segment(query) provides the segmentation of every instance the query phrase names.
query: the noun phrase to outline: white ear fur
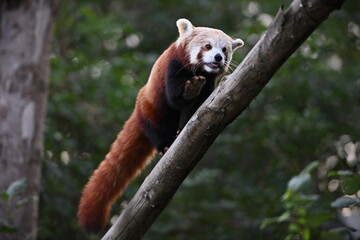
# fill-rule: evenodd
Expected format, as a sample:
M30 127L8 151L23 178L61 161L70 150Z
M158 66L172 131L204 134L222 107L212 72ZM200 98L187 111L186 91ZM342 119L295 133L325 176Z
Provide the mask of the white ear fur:
M242 47L244 44L244 42L240 39L233 39L232 42L232 50L234 51L238 48Z
M194 27L190 21L184 18L182 18L177 20L176 25L177 25L180 36L181 37L186 37L190 35L193 31Z

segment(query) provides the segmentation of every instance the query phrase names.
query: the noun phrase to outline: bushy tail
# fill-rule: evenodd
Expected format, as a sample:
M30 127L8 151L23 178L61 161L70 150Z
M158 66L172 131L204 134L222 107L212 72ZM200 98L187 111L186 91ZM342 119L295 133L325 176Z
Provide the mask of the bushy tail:
M128 184L146 165L153 156L155 149L146 137L140 130L136 113L135 112L125 124L114 143L112 144L111 149L99 166L93 173L85 187L82 194L77 215L80 226L90 232L97 232L105 227L110 210L113 203L122 193Z

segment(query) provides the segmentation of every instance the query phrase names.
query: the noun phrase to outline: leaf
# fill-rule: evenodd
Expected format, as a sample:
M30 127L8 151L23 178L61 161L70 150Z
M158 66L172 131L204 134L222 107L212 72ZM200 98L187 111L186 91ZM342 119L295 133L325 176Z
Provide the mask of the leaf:
M288 189L293 191L296 192L297 192L305 188L311 181L311 177L310 172L317 168L319 166L319 162L317 161L313 161L315 162L312 162L305 167L299 175L293 177L288 183Z
M287 221L291 219L291 213L288 211L285 212L280 216L277 218L277 222L283 222Z
M337 199L333 202L331 203L331 207L336 208L344 208L349 207L360 202L360 200L359 199L345 196L343 196Z
M8 187L7 191L6 191L9 197L10 198L11 198L16 195L18 195L25 191L25 190L27 186L25 178L23 178L23 179L15 181Z
M331 229L330 232L339 233L343 233L356 232L357 230L351 227L347 226L343 227L339 227Z
M1 193L0 196L1 199L8 200L9 199L9 195L6 193Z
M312 162L305 167L300 174L300 175L307 174L308 174L319 166L319 162L318 161L314 161Z
M13 227L5 226L0 226L0 233L13 233L17 232L17 229Z
M321 239L325 239L338 240L344 240L344 238L343 233L347 233L348 235L348 232L341 232L333 231L336 229L331 229L328 231L322 231L321 234Z
M343 176L345 177L346 176L351 176L355 174L351 171L345 170L340 170L338 171L331 171L327 174L329 178L330 177Z
M301 194L300 193L299 198L302 202L312 202L317 200L321 197L319 195L315 194L307 194L305 195Z
M267 218L262 221L260 228L261 229L263 230L264 229L270 225L277 222L278 218L279 217L275 217L273 218Z
M266 219L262 221L260 228L263 229L264 229L268 226L272 224L277 223L285 222L291 219L291 214L288 210L281 215L277 217L270 218L266 218Z
M288 229L289 231L294 233L298 233L302 231L301 226L300 226L296 223L290 223Z
M288 189L294 191L294 192L298 192L300 190L304 189L311 181L311 175L308 173L304 173L306 174L297 175L299 176L294 176L288 183Z
M307 228L303 230L302 233L302 239L305 240L310 240L311 235L310 231L311 230Z
M26 199L22 199L16 202L15 208L19 208L24 205L29 201L29 198L24 198Z
M345 194L350 195L356 194L360 189L360 175L358 175L344 179L341 185L343 190Z
M287 201L289 201L293 195L293 192L288 189L282 196L281 199L286 202Z
M334 214L332 213L317 213L319 214L314 214L306 218L306 226L312 228L312 227L316 228L317 227L321 224L334 218Z
M17 231L17 229L16 228L9 225L5 220L0 218L0 233L13 233Z

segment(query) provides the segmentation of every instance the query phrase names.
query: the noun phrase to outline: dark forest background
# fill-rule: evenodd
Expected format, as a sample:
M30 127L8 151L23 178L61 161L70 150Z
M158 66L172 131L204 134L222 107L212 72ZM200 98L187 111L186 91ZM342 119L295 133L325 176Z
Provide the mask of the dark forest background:
M359 189L360 131L360 1L350 0L318 28L310 37L284 65L246 111L222 133L200 163L182 185L172 201L143 239L243 239L324 239L349 239L350 230L338 220L339 207L352 205L346 212L356 214L356 193ZM218 28L232 36L242 38L246 45L235 53L234 62L239 64L264 32L282 4L287 7L291 1L189 0L126 1L64 0L59 3L52 47L50 89L45 138L46 159L43 165L39 223L39 239L99 239L101 235L86 236L77 226L76 213L81 191L91 173L103 159L116 135L132 112L138 90L146 83L151 67L155 60L178 36L175 23L178 18L187 17L194 25ZM128 188L121 199L114 205L112 216L119 214L121 207L129 201L159 158L156 157L145 172L140 175ZM352 196L352 204L336 205L335 200L344 195ZM349 185L353 192L347 192Z

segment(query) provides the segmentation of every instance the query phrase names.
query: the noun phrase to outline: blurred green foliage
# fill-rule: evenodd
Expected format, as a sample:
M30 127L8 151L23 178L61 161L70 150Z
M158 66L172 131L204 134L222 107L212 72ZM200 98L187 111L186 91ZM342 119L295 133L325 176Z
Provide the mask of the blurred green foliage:
M315 239L319 240L338 239L359 239L359 219L360 195L356 193L360 192L360 149L356 146L360 146L360 141L354 143L348 135L343 135L336 143L336 152L332 155L328 156L326 160L321 161L314 161L304 168L299 175L292 177L288 183L286 191L282 196L281 203L285 211L280 216L264 219L261 225L262 230L270 226L275 227L287 226L287 234L284 240L299 239L306 240ZM357 219L349 220L351 215L355 215ZM333 211L337 209L340 211Z
M331 15L284 65L245 112L225 130L179 190L172 201L143 239L284 239L288 234L288 226L280 224L260 230L260 225L265 219L280 215L285 211L281 198L289 180L314 159L324 164L329 157L333 156L340 138L360 139L360 10L360 1L348 0L341 10ZM46 158L44 162L40 204L39 239L98 239L102 234L90 236L82 232L77 225L76 213L81 191L89 176L106 154L122 125L131 114L138 90L146 83L153 61L177 38L176 19L183 17L190 19L194 25L218 28L232 36L242 38L246 44L234 55L234 62L238 64L261 36L282 4L289 5L291 1L189 0L126 1L64 0L59 3L52 47L51 78L45 138ZM131 184L123 196L114 206L113 214L119 214L121 201L129 201L156 161L156 158L149 168ZM325 199L312 208L321 209L329 207L331 202L341 196L313 184L313 190ZM350 180L349 187L357 188L356 179ZM357 144L355 154L358 162L360 144ZM355 173L356 164L350 170ZM304 209L299 201L297 206Z
M14 222L14 218L15 212L25 204L29 202L30 197L22 198L21 194L25 192L27 185L25 178L23 179L17 180L11 183L8 187L6 192L0 192L0 199L5 201L0 204L0 208L5 214L0 217L0 234L2 237L11 237L11 236L1 235L2 233L7 233L11 235L17 232L19 230L15 226ZM11 200L17 197L18 197L15 202Z

